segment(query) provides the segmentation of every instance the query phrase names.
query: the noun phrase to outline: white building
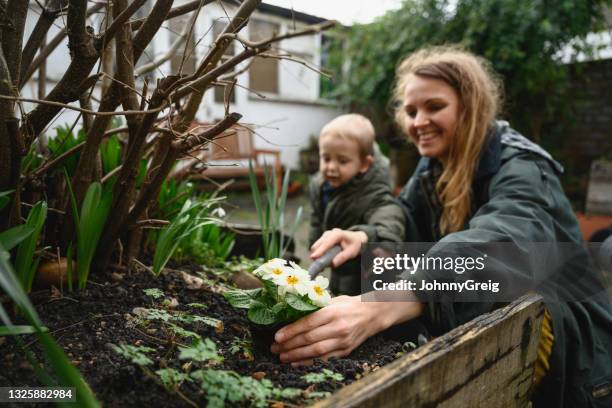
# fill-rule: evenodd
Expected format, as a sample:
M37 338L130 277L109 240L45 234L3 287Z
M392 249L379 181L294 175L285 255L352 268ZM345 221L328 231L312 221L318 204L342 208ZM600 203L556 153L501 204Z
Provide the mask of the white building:
M310 137L317 134L325 123L340 113L334 103L321 97L321 75L299 63L285 60L256 58L244 73L238 75L231 110L243 114L242 123L255 125L256 133L255 147L280 150L283 164L294 169L298 167L298 150L308 144ZM182 73L189 74L208 51L211 44L237 9L238 1L223 1L209 4L202 9L194 28L191 57L181 61L182 50L152 73L153 78L178 72L182 62ZM326 19L275 6L261 3L240 35L251 40L256 40L300 29L310 24L320 23ZM293 55L316 67L321 66L321 52L322 34L317 34L281 41L277 47L280 53ZM144 64L167 52L177 36L189 22L192 14L167 20L137 65ZM211 122L224 117L223 89L219 88L206 93L197 117L200 121ZM70 61L66 40L48 59L46 75L48 79L47 90L51 89L63 74ZM26 27L26 40L40 13L37 3L32 1ZM36 79L39 73L35 73L23 90L23 96L38 96ZM52 127L73 121L77 118L75 112L66 111L56 118ZM59 18L48 34L48 39L52 38L63 25L65 20ZM150 0L139 11L136 17L146 16L155 2ZM227 54L239 52L240 43L234 42ZM100 32L100 20L91 22L96 33ZM174 7L182 4L187 0L176 0ZM247 68L246 62L236 69Z

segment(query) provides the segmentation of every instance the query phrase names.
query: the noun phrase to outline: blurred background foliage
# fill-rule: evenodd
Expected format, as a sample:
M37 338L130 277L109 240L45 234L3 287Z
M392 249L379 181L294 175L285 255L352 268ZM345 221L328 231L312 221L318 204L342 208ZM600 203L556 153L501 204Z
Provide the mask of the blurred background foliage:
M392 144L401 145L402 137L394 126L390 103L396 65L408 54L426 45L460 44L469 50L488 59L503 81L505 90L504 110L500 116L510 121L512 126L531 139L541 144L563 162L566 151L562 148L566 131L573 121L571 111L572 95L568 94L570 82L571 65L562 56L574 56L581 52L588 55L596 51L585 40L587 34L605 29L604 9L612 4L610 0L517 1L513 0L406 0L398 10L389 12L371 24L346 27L330 35L325 62L334 79L325 85L329 96L338 98L344 106L353 111L360 111L374 120L380 136ZM571 168L564 177L571 177Z

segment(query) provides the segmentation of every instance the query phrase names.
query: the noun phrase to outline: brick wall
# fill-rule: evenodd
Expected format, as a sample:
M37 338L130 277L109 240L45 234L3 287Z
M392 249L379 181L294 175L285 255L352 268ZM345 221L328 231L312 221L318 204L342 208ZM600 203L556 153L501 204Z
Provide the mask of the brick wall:
M570 158L576 171L588 173L592 161L612 152L612 59L576 64L572 69L572 85L569 94L573 99L570 103L572 116L570 120L571 124L568 128L566 143Z

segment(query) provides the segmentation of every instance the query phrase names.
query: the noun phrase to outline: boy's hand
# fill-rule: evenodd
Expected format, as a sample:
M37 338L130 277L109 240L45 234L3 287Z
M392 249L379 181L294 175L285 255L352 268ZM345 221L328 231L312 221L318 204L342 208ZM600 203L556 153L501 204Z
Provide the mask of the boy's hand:
M335 245L339 244L342 248L342 250L332 261L332 267L338 267L347 261L356 257L360 254L361 245L367 243L368 239L366 234L361 231L349 231L336 228L331 230L324 232L322 236L312 245L310 259L316 259L320 257L331 248Z

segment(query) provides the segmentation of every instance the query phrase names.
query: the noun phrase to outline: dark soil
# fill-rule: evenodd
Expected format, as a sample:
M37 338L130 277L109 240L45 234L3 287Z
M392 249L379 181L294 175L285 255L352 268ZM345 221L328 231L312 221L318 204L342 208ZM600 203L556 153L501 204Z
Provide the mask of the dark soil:
M171 312L182 311L197 315L204 315L223 320L223 331L202 323L185 324L181 326L215 342L224 361L214 366L215 369L232 370L242 375L264 376L280 388L291 387L306 390L298 397L287 401L287 406L304 405L313 401L308 393L331 392L392 361L401 349L399 342L376 337L369 340L346 358L332 359L328 362L316 361L312 367L294 368L287 364L281 364L275 355L259 348L253 350L254 360L240 352L233 355L230 351L231 342L237 338L248 338L249 324L244 312L233 308L220 295L209 290L188 290L178 271L170 271L157 278L146 272L127 275L120 282L90 283L86 292L60 295L47 289L34 292L31 297L44 323L92 388L104 407L146 406L151 407L183 407L189 405L175 394L169 392L140 368L112 350L108 344L123 344L140 345L154 348L157 352L149 355L154 361L152 371L165 366L180 369L184 361L178 360L178 345L190 345L190 339L173 335L161 321L151 321L144 325L133 324L134 307L163 308L162 299L156 300L144 294L143 289L158 288L164 292L166 299L175 297L179 304ZM0 386L42 386L14 338L5 338L0 345ZM320 372L325 367L344 376L344 381L327 380L313 385L301 378L307 372ZM206 406L206 394L194 383L183 383L180 389L184 395L201 406ZM31 349L41 362L45 360L33 336L22 336L23 343ZM192 302L206 305L205 309L188 306ZM189 274L198 275L195 267L190 271L183 267Z

